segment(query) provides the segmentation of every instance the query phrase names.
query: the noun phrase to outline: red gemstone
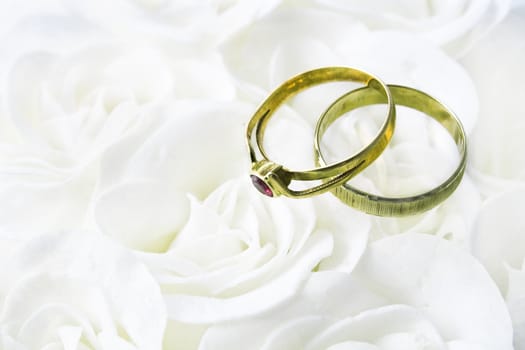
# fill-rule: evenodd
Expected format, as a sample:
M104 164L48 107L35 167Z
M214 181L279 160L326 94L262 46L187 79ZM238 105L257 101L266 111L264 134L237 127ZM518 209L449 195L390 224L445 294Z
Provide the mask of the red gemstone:
M253 184L258 191L267 196L272 197L273 197L273 193L269 186L261 179L255 175L250 175Z

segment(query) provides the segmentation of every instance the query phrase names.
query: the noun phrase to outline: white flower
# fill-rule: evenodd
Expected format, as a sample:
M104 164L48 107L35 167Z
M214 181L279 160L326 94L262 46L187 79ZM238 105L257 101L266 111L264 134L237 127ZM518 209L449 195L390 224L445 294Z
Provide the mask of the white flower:
M138 254L152 269L163 289L170 317L175 320L193 323L208 323L240 318L261 313L292 298L314 268L351 271L365 248L370 221L363 215L358 215L331 197L326 196L312 200L299 201L283 198L266 199L255 190L247 178L223 184L202 202L192 198L188 221L175 237L167 251L163 253Z
M523 317L525 313L525 219L523 213L523 197L525 193L525 189L521 189L507 192L487 200L480 211L474 228L471 242L473 254L481 261L499 287L507 302L513 320L515 333L515 344L517 349L525 349L525 321Z
M190 202L188 195L202 199L206 197L225 181L240 176L246 176L246 171L249 167L248 155L243 137L244 122L254 107L238 103L225 103L199 99L185 102L163 111L164 121L153 130L140 130L110 147L102 158L100 180L100 194L93 200L94 218L98 226L108 235L114 237L127 246L140 251L166 251L177 233L187 221Z
M357 1L340 2L332 0L316 0L316 2L334 10L354 16L363 21L370 27L376 30L391 29L406 31L416 33L438 45L443 46L452 52L462 53L493 27L499 23L509 11L510 5L510 0L486 0L478 1L474 0L458 1L399 1L377 0L369 1L365 4Z
M102 38L99 44L62 54L37 51L25 54L16 61L9 71L2 124L9 125L11 141L0 144L0 197L4 203L0 216L0 228L7 232L33 232L90 226L91 222L91 207L94 194L104 189L100 182L100 163L107 151L120 141L140 137L146 139L150 133L156 132L164 119L174 117L162 112L164 106L183 100L207 98L212 101L231 100L234 95L234 90L217 54L201 52L197 54L173 45L169 47L161 42L131 45ZM21 219L22 214L31 220ZM201 104L196 100L193 105Z
M144 266L132 255L97 234L76 232L41 236L25 246L18 252L7 257L2 263L9 262L9 269L2 269L2 283L0 289L0 343L3 349L49 349L53 348L76 349L161 349L166 321L166 311L159 287Z
M315 273L299 296L286 306L252 319L212 326L203 337L200 349L316 349L488 349L512 349L512 330L508 313L498 290L481 265L466 252L439 238L427 235L409 234L384 239L371 244L357 268L350 275L331 272Z
M475 46L462 61L476 84L480 100L479 120L470 140L470 149L471 165L469 172L485 195L489 196L517 186L523 186L525 179L525 142L523 136L525 121L523 117L525 110L522 102L525 98L525 91L521 83L525 78L525 73L522 67L522 63L525 58L524 46L525 40L521 34L524 29L525 7L521 7L512 12L493 32Z
M87 2L75 0L66 0L63 4L69 11L118 35L148 37L165 37L183 42L192 42L196 44L215 45L254 20L263 16L275 8L282 0L276 0L257 2L242 0L213 0L209 1L171 0L117 0L109 3L102 0L98 0Z

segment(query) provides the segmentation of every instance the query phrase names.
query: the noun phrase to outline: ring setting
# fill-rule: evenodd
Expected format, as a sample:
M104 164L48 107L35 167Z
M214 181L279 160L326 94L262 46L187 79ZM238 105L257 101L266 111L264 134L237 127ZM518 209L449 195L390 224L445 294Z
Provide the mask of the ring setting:
M267 160L263 160L253 164L252 169L252 173L250 176L252 182L255 188L261 193L269 197L279 196L282 192L282 188L287 186L290 184L291 180L286 172L282 171L282 166Z

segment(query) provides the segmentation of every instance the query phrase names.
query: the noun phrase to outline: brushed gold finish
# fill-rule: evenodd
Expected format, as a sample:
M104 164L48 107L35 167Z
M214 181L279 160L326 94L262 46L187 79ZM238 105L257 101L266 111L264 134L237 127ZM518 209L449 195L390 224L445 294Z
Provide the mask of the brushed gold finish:
M455 141L461 158L458 166L452 175L437 187L427 192L413 196L398 198L384 197L367 193L353 187L348 184L332 189L332 193L343 202L350 206L367 213L379 216L388 216L395 217L412 215L426 211L438 205L451 195L460 183L466 167L467 151L467 142L465 132L460 121L450 109L431 96L421 91L408 87L393 85L387 85L396 105L402 105L423 112L438 121L448 132ZM314 147L315 160L318 166L324 166L325 162L320 147L320 141L327 128L342 115L356 108L376 104L390 103L384 95L369 87L365 87L347 93L334 102L322 115L318 121L315 132Z

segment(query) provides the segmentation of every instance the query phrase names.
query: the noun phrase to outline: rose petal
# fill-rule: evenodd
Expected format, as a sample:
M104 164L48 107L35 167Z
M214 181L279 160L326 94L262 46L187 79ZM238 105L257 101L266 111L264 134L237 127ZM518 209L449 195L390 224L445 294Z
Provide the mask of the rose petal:
M76 327L65 326L60 328L58 332L59 334L64 347L64 350L73 350L77 348L79 342L81 337L82 331L80 328Z
M443 341L433 325L417 310L403 305L392 305L363 312L354 317L345 319L334 323L325 329L312 339L307 348L316 349L323 349L328 348L332 344L343 344L346 340L350 339L366 343L377 343L381 348L394 349L407 349L425 346L432 346L438 349L444 347Z
M170 119L157 130L138 150L134 150L132 157L126 164L126 176L140 178L158 178L169 183L175 184L178 188L203 198L227 179L243 174L248 165L243 136L244 125L243 120L248 114L246 105L238 104L226 104L198 101L192 101L163 112L172 114Z
M395 29L419 33L424 37L439 45L444 45L453 52L464 52L474 42L481 37L504 17L509 9L509 1L466 1L461 3L410 1L400 1L393 3L386 1L371 1L366 4L350 1L343 3L331 0L317 0L317 2L335 11L342 12L356 17L365 22L370 26L377 29Z
M481 265L465 251L442 239L430 235L406 234L384 239L372 243L351 275L333 272L316 272L295 298L286 305L247 319L215 325L206 330L200 347L207 349L275 348L279 345L293 344L306 349L325 349L331 346L365 346L361 344L375 344L385 348L398 349L431 347L441 349L475 349L512 348L512 328L505 304L495 285ZM298 338L297 334L305 335Z
M471 246L473 254L481 261L498 285L502 291L502 293L506 293L507 287L507 273L506 264L517 269L520 268L525 256L525 220L522 209L523 197L525 194L525 189L520 189L515 191L503 193L486 201L478 214L473 230Z
M299 344L298 348L305 348L309 341L332 320L351 314L356 314L366 308L383 305L384 300L368 292L349 277L347 273L325 272L313 273L299 294L287 304L277 309L271 310L257 317L241 320L237 322L226 322L215 325L208 329L204 335L200 345L201 349L245 349L250 343L250 347L256 349L276 346L292 344Z
M12 282L8 291L2 315L2 322L11 335L23 344L33 344L39 346L55 339L63 334L63 325L75 325L81 327L83 336L92 344L97 344L99 335L103 333L110 334L112 338L119 337L119 331L140 348L160 348L165 324L165 311L159 288L147 271L134 257L97 235L62 234L60 235L45 235L32 241L21 250L12 263L10 274L6 276Z
M203 333L207 328L208 326L194 325L172 321L169 321L167 325L166 331L163 343L164 349L172 349L191 350L198 349L201 338Z
M520 34L525 28L523 20L525 13L523 8L514 11L496 28L473 48L462 61L477 86L480 99L480 109L479 122L470 140L471 164L477 172L480 186L483 192L488 194L515 187L514 181L523 182L525 178L525 155L522 135L525 125L522 116L525 110L520 102L525 98L525 92L521 87L518 82L524 79L525 75L520 68L525 56L523 52L523 46L525 42ZM487 71L486 66L494 67ZM487 188L486 185L495 185Z
M84 173L76 178L61 184L53 183L41 184L37 183L18 183L16 173L9 177L10 182L4 182L0 187L0 196L4 204L0 213L0 227L7 232L18 232L21 238L29 238L42 231L78 228L85 220L86 209L89 203L90 192L92 188L92 169L85 169ZM36 177L37 173L32 175Z
M395 303L420 305L424 313L431 319L445 339L463 339L489 348L500 347L511 348L512 330L509 317L497 287L480 264L470 256L446 241L431 236L407 234L381 240L372 244L369 253L363 257L355 272L357 277L369 283L383 295Z
M227 320L258 313L276 306L293 297L308 274L318 261L327 256L332 249L332 241L329 235L319 234L312 237L294 260L285 265L284 269L277 277L254 290L235 297L223 299L185 295L167 295L165 298L170 317L176 320L192 323L209 323Z
M330 194L318 197L314 203L316 207L316 212L318 216L318 225L328 232L332 233L334 241L334 248L332 254L320 263L318 269L320 271L338 271L351 272L357 264L366 248L371 227L371 222L370 217L357 211L353 210Z
M189 210L189 203L185 195L176 190L170 189L165 184L147 181L141 182L125 183L112 188L104 193L96 202L94 212L96 221L104 233L114 238L123 244L134 249L144 251L163 251L167 249L177 231L181 228L187 218Z

